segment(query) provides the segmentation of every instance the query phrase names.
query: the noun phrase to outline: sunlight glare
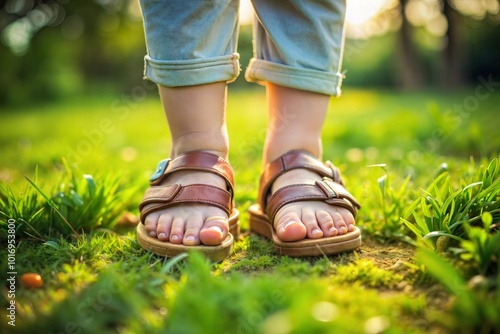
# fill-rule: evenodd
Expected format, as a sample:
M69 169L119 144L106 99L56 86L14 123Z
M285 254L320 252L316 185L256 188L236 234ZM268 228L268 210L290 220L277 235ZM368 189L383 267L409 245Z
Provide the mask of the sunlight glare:
M359 25L363 24L367 22L380 11L389 0L347 0L347 8L346 19L347 23L354 25ZM240 5L240 23L245 25L252 24L253 14L254 16L254 11L250 0L241 0Z
M360 25L365 23L378 13L388 2L390 0L347 0L347 8L346 19L347 23L354 25ZM240 0L240 12L239 14L240 24L247 25L252 23L254 12L251 0Z
M240 3L239 19L241 25L248 25L252 24L254 13L253 5L251 4L251 0L241 0Z
M347 23L354 25L361 25L367 22L379 12L389 0L347 0L347 8L346 19Z

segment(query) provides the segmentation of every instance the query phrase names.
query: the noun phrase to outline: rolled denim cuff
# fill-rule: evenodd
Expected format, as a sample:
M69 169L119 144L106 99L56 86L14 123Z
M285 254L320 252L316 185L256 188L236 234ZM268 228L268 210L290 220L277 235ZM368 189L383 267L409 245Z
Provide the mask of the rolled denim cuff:
M245 74L246 79L251 82L255 82L261 84L268 82L287 87L329 95L336 96L341 96L341 85L344 75L340 73L333 73L304 68L290 66L254 58L250 62Z
M172 87L191 86L224 81L228 83L235 81L240 72L239 56L238 52L233 54L210 58L202 58L187 60L160 60L145 56L144 78L163 86Z

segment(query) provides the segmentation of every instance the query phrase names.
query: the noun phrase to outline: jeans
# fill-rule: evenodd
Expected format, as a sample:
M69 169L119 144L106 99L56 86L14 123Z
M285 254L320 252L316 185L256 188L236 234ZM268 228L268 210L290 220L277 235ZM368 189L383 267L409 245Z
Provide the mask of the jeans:
M254 22L254 54L245 74L246 80L263 84L268 82L283 86L329 95L339 96L343 76L340 72L344 40L344 26L346 6L345 0L252 0L256 14ZM223 81L228 82L234 81L240 73L239 57L237 50L239 0L140 0L144 21L147 49L145 60L145 77L158 84L169 87L190 86Z

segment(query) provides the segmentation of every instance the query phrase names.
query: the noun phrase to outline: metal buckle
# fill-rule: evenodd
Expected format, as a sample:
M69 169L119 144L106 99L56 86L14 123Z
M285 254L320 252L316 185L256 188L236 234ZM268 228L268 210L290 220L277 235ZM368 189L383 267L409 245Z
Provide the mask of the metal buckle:
M321 182L325 189L329 192L330 196L330 198L337 198L338 196L337 194L331 186L328 181L330 180L327 178L323 178L323 180Z

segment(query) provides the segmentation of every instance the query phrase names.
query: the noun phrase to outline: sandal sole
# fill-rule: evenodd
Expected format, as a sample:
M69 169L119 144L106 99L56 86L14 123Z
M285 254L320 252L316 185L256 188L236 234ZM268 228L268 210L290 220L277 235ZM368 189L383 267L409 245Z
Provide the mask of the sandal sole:
M240 231L239 220L238 221L239 211L234 208L232 214L228 221L229 223L229 232L227 237L220 245L214 246L199 245L193 246L189 246L181 244L175 244L168 242L161 241L148 235L143 224L139 223L136 230L137 232L137 240L141 247L158 255L165 257L171 257L191 251L198 251L205 255L210 260L214 262L222 261L230 255L232 248L233 242L238 239Z
M258 203L249 207L248 211L250 215L250 229L260 235L272 240L275 252L280 255L285 255L295 257L319 256L336 254L351 251L361 246L361 233L358 227L353 231L342 235L317 239L307 239L290 242L281 241L277 236L274 228L270 222L266 214L262 212Z

